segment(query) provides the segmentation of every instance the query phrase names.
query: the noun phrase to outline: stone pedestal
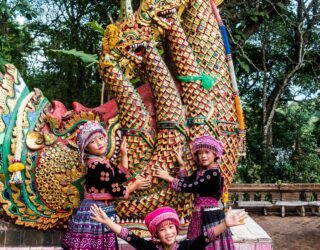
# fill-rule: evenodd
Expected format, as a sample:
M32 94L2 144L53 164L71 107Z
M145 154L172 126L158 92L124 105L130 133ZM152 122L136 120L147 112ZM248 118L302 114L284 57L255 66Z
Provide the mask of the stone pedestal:
M4 221L0 221L0 249L7 249L5 250L14 249L37 249L41 250L50 249L60 249L60 243L62 238L64 234L64 231L58 230L54 230L42 231L34 229L21 227Z
M233 238L235 242L236 248L238 250L272 250L272 240L270 236L250 217L249 216L246 220L246 224L239 226L230 228L233 234Z
M27 250L56 250L61 249L60 245L64 232L58 230L42 231L20 227L6 222L0 221L0 249L12 250L16 249ZM272 241L268 234L250 217L247 217L245 225L238 226L231 229L237 250L272 250ZM133 248L125 242L119 239L120 250L132 250ZM186 237L184 236L179 236L178 240Z
M236 248L238 250L273 250L272 244L272 240L270 236L249 216L246 220L246 224L240 226L232 227L231 229ZM134 248L129 245L125 242L119 239L120 250L134 250ZM182 239L186 237L181 236L180 235L178 239Z

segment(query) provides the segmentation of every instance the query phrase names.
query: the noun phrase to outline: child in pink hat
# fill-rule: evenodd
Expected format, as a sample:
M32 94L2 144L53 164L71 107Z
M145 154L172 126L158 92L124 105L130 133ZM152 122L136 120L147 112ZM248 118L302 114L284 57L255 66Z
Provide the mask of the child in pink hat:
M75 249L79 250L84 249L89 249L118 250L116 236L113 232L99 223L91 219L90 207L94 204L99 205L111 218L115 218L115 212L113 204L113 200L117 198L128 198L130 193L139 190L147 188L149 184L148 180L138 179L130 185L123 185L126 180L129 173L126 146L126 140L124 136L121 146L121 163L117 166L113 166L106 157L107 149L108 145L106 132L99 122L94 121L90 121L81 126L77 138L77 143L80 155L80 159L87 169L85 186L84 187L84 200L82 200L79 207L73 215L69 224L68 229L62 241L62 247L65 249Z
M159 168L156 172L155 176L156 176L170 182L170 187L176 191L195 194L194 206L192 215L188 230L188 238L193 239L203 234L207 230L223 222L225 216L222 208L220 208L218 203L223 193L223 178L221 175L219 167L219 161L224 153L223 144L208 134L197 138L191 144L193 157L198 167L196 171L190 176L186 176L186 171L183 171L185 163L182 159L182 150L180 149L175 152L177 159L181 166L181 170L178 174L178 178L175 178L170 175L167 170ZM213 242L206 247L206 250L230 250L235 249L230 229L223 232L217 241Z
M235 212L231 211L231 209L226 213L225 221L213 227L206 230L203 234L192 240L184 240L177 242L176 238L179 232L180 226L178 215L175 210L169 207L161 207L146 215L145 222L151 235L151 241L139 237L129 230L112 221L100 207L93 205L91 209L93 219L104 224L108 227L120 237L126 241L135 248L141 250L157 250L161 249L180 250L200 250L205 249L206 245L213 241L217 240L220 234L229 227L234 226L241 225L248 214L242 210Z

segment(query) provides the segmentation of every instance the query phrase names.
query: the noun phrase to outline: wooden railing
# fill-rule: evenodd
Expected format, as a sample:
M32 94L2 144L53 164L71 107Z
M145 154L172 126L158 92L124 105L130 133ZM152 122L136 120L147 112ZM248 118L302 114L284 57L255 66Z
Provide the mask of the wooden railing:
M267 201L273 202L280 201L298 200L305 201L311 201L320 199L320 183L310 184L311 183L303 184L290 184L286 183L278 184L273 184L268 183L264 184L232 184L229 188L229 196L232 201Z
M297 208L298 213L304 216L306 207L313 214L320 215L320 183L292 184L285 183L279 184L272 184L268 183L266 184L232 184L229 189L230 204L236 205L254 210L263 209L264 214L267 214L267 210L272 211L277 211L277 207L281 207L281 212L282 216L285 216L285 209L292 207Z

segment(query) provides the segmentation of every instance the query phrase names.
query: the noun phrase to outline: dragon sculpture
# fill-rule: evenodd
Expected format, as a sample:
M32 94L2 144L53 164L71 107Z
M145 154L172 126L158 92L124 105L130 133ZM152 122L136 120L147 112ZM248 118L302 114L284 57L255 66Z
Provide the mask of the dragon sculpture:
M189 194L175 193L169 188L168 184L154 177L154 170L160 166L167 169L174 175L178 168L172 151L181 146L184 150L189 174L196 168L189 148L190 142L199 135L210 134L223 142L226 152L221 163L221 168L226 181L225 186L226 193L234 175L239 157L245 155L245 127L226 31L216 7L223 1L185 0L142 0L138 9L134 13L130 0L122 0L121 5L121 20L106 27L100 58L100 73L104 82L115 99L93 109L89 109L78 103L73 103L73 110L67 110L63 104L57 101L49 102L38 89L30 91L17 70L12 64L4 63L5 71L0 73L0 202L7 218L19 225L41 229L55 228L64 224L78 205L82 195L85 170L79 161L79 156L75 142L78 126L89 120L97 120L104 125L108 133L109 146L107 154L111 161L118 162L119 146L122 136L127 136L129 167L134 179L138 174L148 178L153 182L151 188L145 191L136 193L128 200L119 200L116 204L116 210L121 222L136 228L142 228L142 219L146 213L159 206L166 205L175 206L185 225L191 213L193 196ZM136 90L130 79L138 75L146 83ZM159 47L164 48L164 54L159 53Z

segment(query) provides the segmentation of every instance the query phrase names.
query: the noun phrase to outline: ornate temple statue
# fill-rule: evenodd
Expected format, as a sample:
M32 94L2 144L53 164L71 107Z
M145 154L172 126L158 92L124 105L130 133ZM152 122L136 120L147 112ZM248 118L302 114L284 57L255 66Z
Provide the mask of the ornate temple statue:
M78 103L73 103L73 110L67 110L63 104L57 101L50 104L39 89L29 90L16 68L11 64L5 64L5 72L0 74L0 202L5 214L13 220L16 224L41 229L47 229L60 226L67 220L78 205L83 193L82 185L84 181L86 171L80 162L75 139L79 125L89 120L101 121L108 133L109 146L107 155L113 163L119 161L119 147L122 136L126 135L128 148L129 166L133 178L141 175L150 179L152 184L150 189L135 194L128 200L119 200L116 205L116 210L121 222L139 227L146 213L160 206L167 205L174 206L186 224L191 213L193 198L191 194L175 193L167 184L154 176L156 167L163 167L175 175L178 168L173 151L181 146L184 150L189 174L195 167L189 147L190 142L200 135L209 134L221 140L226 151L221 162L221 170L225 180L225 199L227 199L227 191L237 167L239 157L245 154L245 127L226 30L221 20L217 7L222 1L186 0L142 0L139 9L133 13L130 0L122 0L120 21L106 27L100 59L100 71L102 78L114 100L94 109L88 109ZM137 75L147 83L136 90L130 80ZM164 52L169 61L158 50L159 46L165 47Z

